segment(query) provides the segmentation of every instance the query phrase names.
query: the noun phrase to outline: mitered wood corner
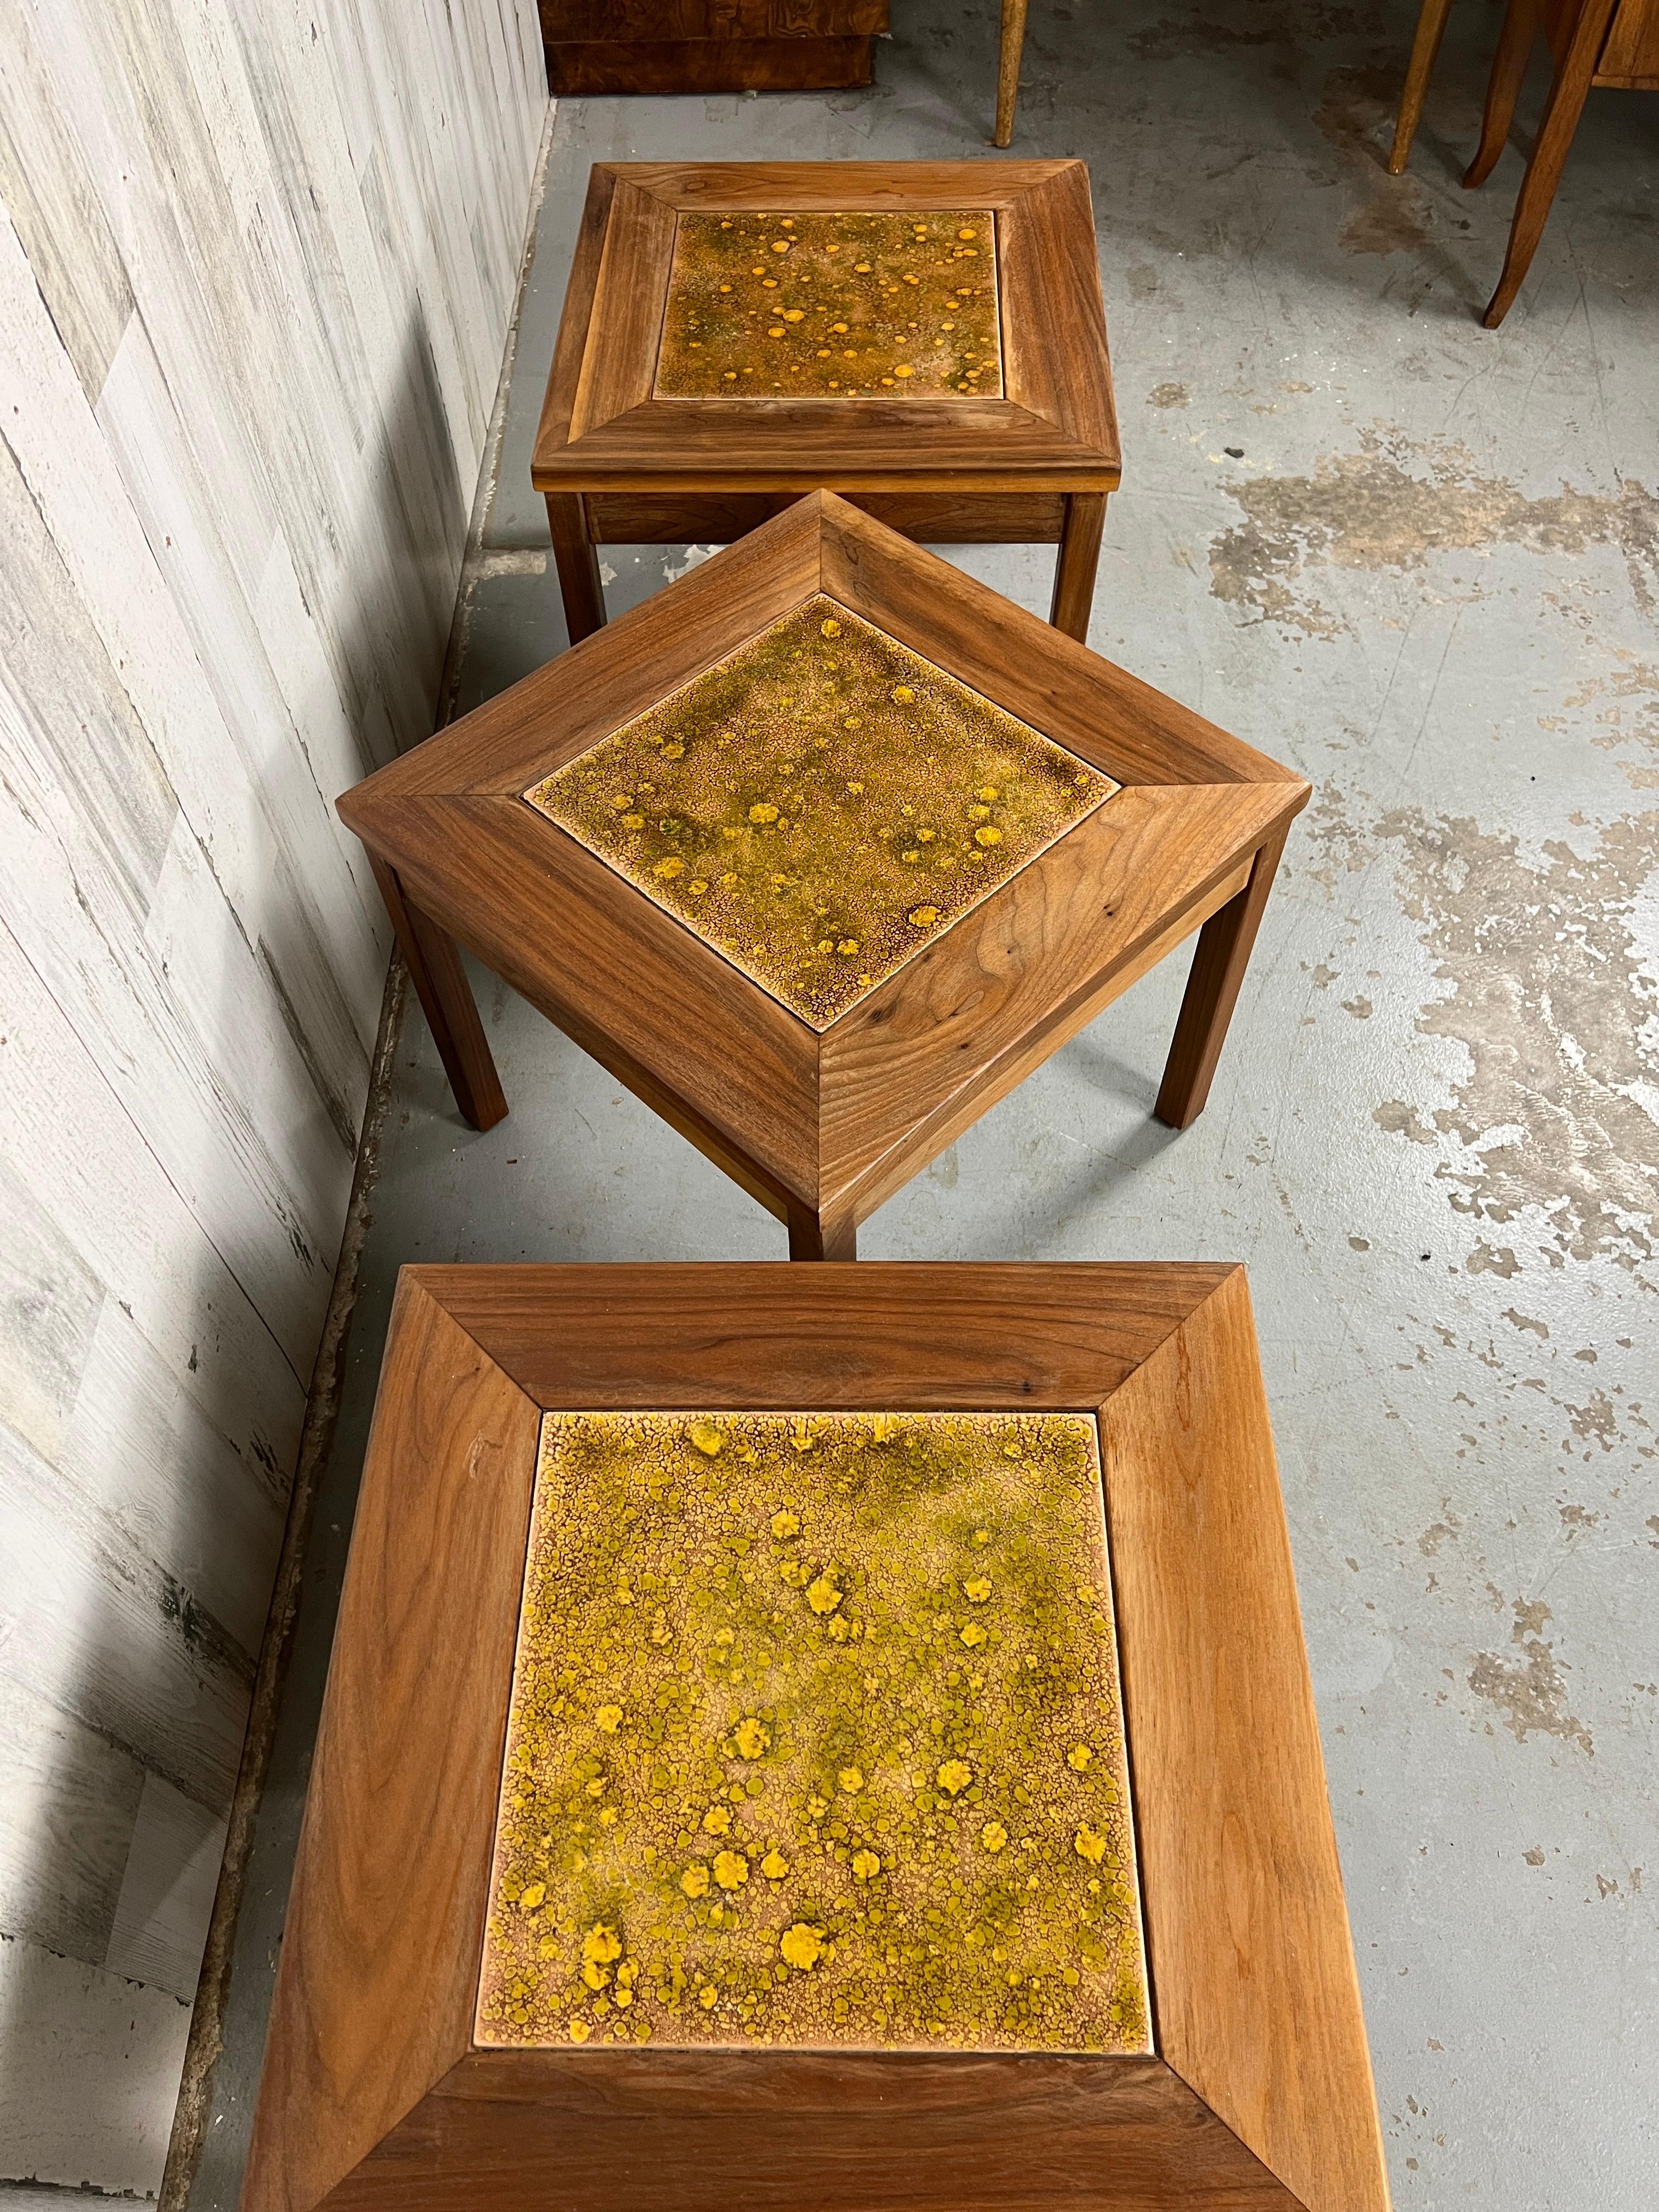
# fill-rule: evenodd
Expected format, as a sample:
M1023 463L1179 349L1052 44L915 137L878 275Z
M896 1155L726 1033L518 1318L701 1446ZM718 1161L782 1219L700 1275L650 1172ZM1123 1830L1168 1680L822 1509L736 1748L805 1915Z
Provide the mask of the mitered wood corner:
M691 2212L881 2206L1032 2212L1057 2204L1139 2212L1387 2212L1380 2136L1245 1277L1229 1265L865 1266L408 1268L393 1310L274 2002L243 2212L459 2211L486 2197L503 2211L630 2212L669 2194ZM538 1429L544 1408L1079 1412L1097 1418L1153 2015L1154 2055L1139 2058L943 2051L477 2047L471 2024Z
M662 592L342 797L340 815L369 848L465 1119L484 1128L507 1107L454 947L465 946L788 1224L792 1252L822 1261L854 1256L858 1224L1151 966L1200 933L1158 1114L1182 1127L1202 1109L1237 1004L1286 831L1310 793L1307 781L981 586L831 492L811 493ZM956 793L949 818L869 822L916 872L897 875L869 919L896 948L848 998L813 1019L702 923L699 899L734 865L765 869L782 900L816 868L820 913L830 913L842 847L813 848L781 802L722 826L672 811L672 781L641 759L606 802L664 849L633 872L525 798L623 731L680 715L690 735L698 685L718 684L819 595L832 634L854 617L912 679L872 694L875 736L841 708L791 751L869 743L938 781L890 707L931 684L1006 735L1103 796L985 873L985 892L947 910L928 902L951 888L934 856L975 861L1001 844L1002 787ZM808 965L855 962L867 925L840 923L800 954ZM852 756L821 804L866 788ZM763 846L777 818L793 842Z

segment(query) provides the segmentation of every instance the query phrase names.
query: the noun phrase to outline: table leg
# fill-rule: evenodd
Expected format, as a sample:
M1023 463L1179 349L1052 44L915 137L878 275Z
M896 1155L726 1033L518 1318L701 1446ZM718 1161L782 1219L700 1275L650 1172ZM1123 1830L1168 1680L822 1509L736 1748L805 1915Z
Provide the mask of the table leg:
M1387 164L1389 174L1399 175L1405 169L1451 5L1451 0L1423 0L1402 92L1393 146Z
M806 1207L791 1205L788 1209L789 1256L791 1261L850 1261L856 1260L856 1224L849 1215L821 1215Z
M1052 625L1086 645L1107 503L1104 493L1068 495L1057 563L1050 618Z
M1465 188L1478 188L1490 174L1507 142L1521 86L1541 17L1542 0L1509 0L1489 78L1479 146L1462 180Z
M1543 118L1516 204L1505 258L1499 282L1482 319L1486 329L1497 329L1511 306L1539 244L1612 18L1616 0L1586 0L1553 79Z
M605 625L606 615L597 551L588 536L581 495L549 494L544 495L554 554L561 588L569 641L573 646Z
M1029 0L1002 0L996 118L994 143L1000 149L1011 144L1029 4Z
M1156 1118L1177 1129L1187 1128L1204 1108L1283 847L1286 832L1282 830L1257 851L1248 884L1206 922L1200 932L1155 1110Z
M506 1116L508 1109L455 940L409 901L394 868L371 853L370 862L462 1116L478 1131L489 1130Z

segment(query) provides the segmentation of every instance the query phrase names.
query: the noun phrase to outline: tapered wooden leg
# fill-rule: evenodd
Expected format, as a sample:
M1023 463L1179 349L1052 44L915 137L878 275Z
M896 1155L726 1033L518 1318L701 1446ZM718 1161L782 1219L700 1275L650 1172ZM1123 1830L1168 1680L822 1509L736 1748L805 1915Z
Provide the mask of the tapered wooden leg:
M1067 496L1065 519L1057 561L1050 619L1052 625L1086 645L1107 503L1106 494L1073 494Z
M1498 327L1512 304L1538 246L1594 75L1617 0L1587 0L1554 74L1543 118L1516 204L1504 267L1496 289L1482 319L1487 330Z
M1522 82L1541 18L1542 0L1509 0L1489 77L1479 148L1462 180L1465 188L1478 188L1490 174L1507 142Z
M459 950L452 938L409 902L395 870L372 853L369 860L393 926L397 939L434 1036L460 1113L478 1131L489 1130L506 1116L508 1109Z
M1211 917L1200 932L1155 1110L1156 1118L1179 1130L1190 1126L1205 1105L1285 842L1284 830L1258 850L1247 886Z
M994 143L1000 149L1011 144L1029 4L1029 0L1002 0L996 118Z
M822 1215L792 1205L788 1210L789 1256L791 1261L850 1261L856 1260L856 1232L854 1221L848 1215Z
M1423 0L1401 96L1393 145L1387 165L1389 173L1398 175L1405 169L1449 11L1452 0Z
M597 551L587 534L583 500L578 495L545 495L545 499L555 559L560 582L569 641L574 645L605 625L606 615Z

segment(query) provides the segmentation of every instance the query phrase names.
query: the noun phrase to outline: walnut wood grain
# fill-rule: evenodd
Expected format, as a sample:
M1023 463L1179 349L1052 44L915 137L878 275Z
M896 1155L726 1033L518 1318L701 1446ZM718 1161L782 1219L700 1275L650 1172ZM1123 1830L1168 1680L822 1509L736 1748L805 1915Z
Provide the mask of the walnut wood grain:
M1063 494L1011 492L976 496L948 493L884 494L853 492L847 494L849 503L918 544L1060 543L1065 526L1066 501ZM725 495L699 494L685 499L671 494L594 494L584 501L589 532L595 544L729 544L796 502L793 492Z
M1310 790L1304 780L1145 682L1086 648L960 570L922 555L844 501L822 495L821 588L868 614L869 618L1125 784L1279 783L1293 809L1304 804Z
M854 1194L860 1218L944 1144L959 1101L972 1097L975 1117L1145 970L1141 956L1156 941L1172 948L1228 895L1239 866L1234 854L1269 829L1282 802L1277 788L1239 786L1125 789L901 969L824 1033L820 1047L820 1193L823 1200Z
M1156 1116L1177 1130L1188 1127L1205 1105L1285 843L1285 830L1279 828L1255 852L1247 883L1207 921L1200 936L1155 1109Z
M679 2212L1387 2212L1380 2139L1243 1272L1230 1266L865 1266L429 1267L404 1270L395 1301L278 1979L242 2212L633 2212L669 2198ZM574 2049L482 2052L469 2046L540 1407L702 1406L1097 1409L1158 2057Z
M962 1267L862 1261L854 1268L797 1269L774 1263L410 1267L404 1277L441 1306L532 1400L547 1407L670 1408L700 1403L830 1410L883 1404L896 1393L915 1408L1094 1408L1234 1272L1226 1263L997 1264Z
M659 595L345 795L338 809L420 913L474 952L781 1218L793 1222L795 1249L851 1255L857 1223L1099 1009L1200 924L1207 929L1178 1042L1188 1106L1201 1095L1194 1069L1212 1070L1269 878L1224 927L1257 854L1278 839L1310 795L1307 783L829 493L814 492ZM820 1036L687 927L521 799L524 789L726 656L820 589L1122 783L1125 787L933 939Z
M370 850L370 865L462 1117L476 1129L485 1132L504 1118L508 1109L464 967L453 939L410 902L394 868Z
M490 2054L466 2057L326 2202L337 2212L470 2212L483 2201L501 2212L658 2212L666 2199L679 2212L799 2212L805 2200L822 2212L1298 2212L1295 2199L1172 2073L1157 2060L760 2053Z
M1352 1953L1245 1277L1237 1269L1101 1407L1101 1437L1158 2047L1163 2057L1311 2212L1388 2212L1389 2193Z
M809 489L816 485L894 493L924 490L945 495L1112 490L1121 474L1085 171L1076 161L1041 163L605 164L607 185L590 185L589 216L604 203L605 246L599 264L580 257L573 270L532 463L532 481L543 490L658 496ZM1006 398L666 402L648 398L658 325L668 284L674 217L681 208L894 207L991 206L997 213L1005 297Z
M366 1462L280 1963L241 2212L308 2212L469 2047L539 1418L538 1407L417 1283L405 1276L398 1291Z
M1049 620L1053 627L1086 646L1106 512L1105 495L1073 494L1066 501L1060 551L1056 566Z

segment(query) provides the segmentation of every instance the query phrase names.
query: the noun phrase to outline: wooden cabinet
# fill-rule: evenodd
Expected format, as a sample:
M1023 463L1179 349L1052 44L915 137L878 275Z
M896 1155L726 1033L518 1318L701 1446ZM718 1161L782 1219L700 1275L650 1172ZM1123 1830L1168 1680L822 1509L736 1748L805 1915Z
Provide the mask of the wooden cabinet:
M846 88L872 82L872 40L888 28L888 0L540 0L540 15L551 89L556 94L702 92Z

